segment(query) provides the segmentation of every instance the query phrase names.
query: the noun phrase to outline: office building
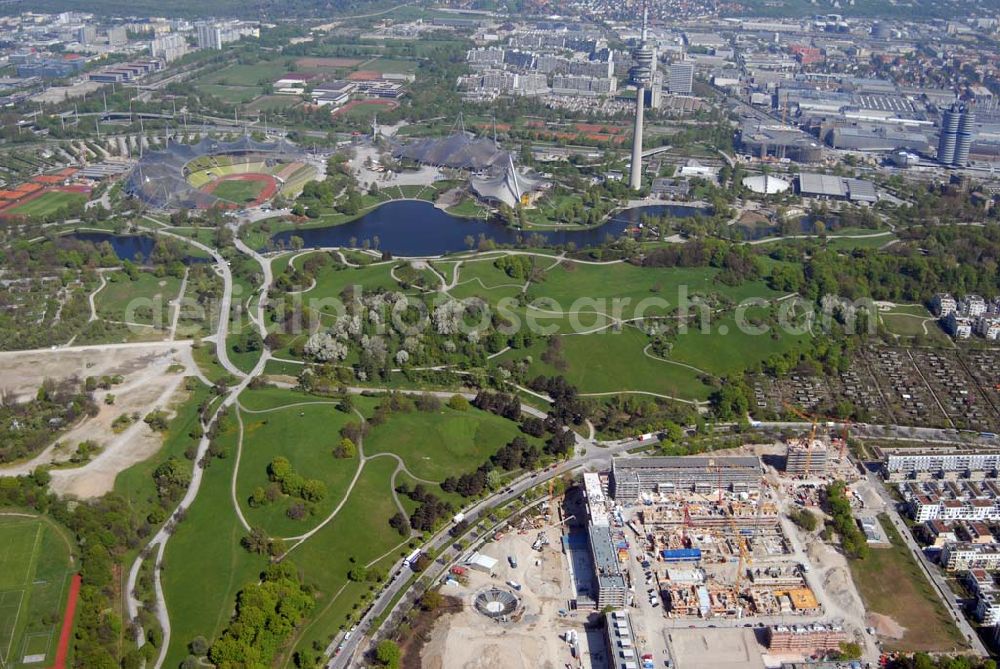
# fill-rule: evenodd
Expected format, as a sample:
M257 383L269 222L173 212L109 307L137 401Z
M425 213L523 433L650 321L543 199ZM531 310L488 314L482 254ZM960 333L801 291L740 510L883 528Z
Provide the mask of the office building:
M695 67L693 62L687 61L680 61L670 65L669 69L668 88L670 93L675 94L688 95L692 93L693 87L693 78Z
M958 167L963 167L968 164L969 154L974 133L975 114L970 107L955 103L943 113L938 146L937 161L943 165Z

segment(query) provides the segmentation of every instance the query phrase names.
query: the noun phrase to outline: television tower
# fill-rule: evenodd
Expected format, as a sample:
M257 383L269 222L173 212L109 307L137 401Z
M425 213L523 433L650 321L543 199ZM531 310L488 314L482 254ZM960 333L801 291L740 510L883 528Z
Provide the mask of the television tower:
M630 77L633 84L637 87L635 116L630 179L630 186L632 190L639 191L642 186L642 145L643 119L646 87L652 83L654 53L647 43L647 5L643 1L643 16L640 43L633 52L633 60L635 64L630 71Z

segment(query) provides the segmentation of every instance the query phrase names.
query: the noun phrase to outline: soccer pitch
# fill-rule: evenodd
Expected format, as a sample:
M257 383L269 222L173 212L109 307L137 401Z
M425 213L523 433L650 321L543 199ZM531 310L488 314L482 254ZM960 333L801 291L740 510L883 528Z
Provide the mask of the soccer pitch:
M59 623L61 619L71 573L70 546L66 537L51 523L43 519L18 516L0 516L0 666L4 669L50 664L55 655L55 646Z

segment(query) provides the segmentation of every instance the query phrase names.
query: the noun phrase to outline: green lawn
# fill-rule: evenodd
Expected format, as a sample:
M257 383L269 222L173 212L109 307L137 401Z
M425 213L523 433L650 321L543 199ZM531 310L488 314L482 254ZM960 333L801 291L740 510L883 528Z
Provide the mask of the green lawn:
M5 215L10 215L30 217L41 217L53 214L70 205L86 202L87 196L81 193L58 191L53 191L46 192L34 199L5 211Z
M750 282L734 287L714 282L718 270L711 268L644 268L625 263L597 265L564 262L546 273L543 281L530 287L527 294L547 297L556 301L563 311L586 309L611 313L617 299L622 317L628 318L635 314L640 304L646 306L644 312L650 315L673 311L683 294L690 298L697 295L706 296L714 293L736 300L754 297L772 298L781 295L767 288L764 282ZM552 263L546 259L535 259L545 267ZM657 306L665 301L669 306ZM597 301L597 306L590 304L592 300Z
M239 543L245 532L237 518L230 499L230 483L235 462L237 426L234 418L218 436L220 445L229 450L229 457L213 461L205 472L200 492L194 504L188 509L186 518L177 528L167 545L162 579L167 609L171 620L172 634L165 667L178 667L188 654L187 646L194 637L201 635L211 642L228 623L238 592L246 583L254 581L266 565L266 557L250 554Z
M740 330L732 316L718 316L710 321L709 326L704 332L699 327L691 327L686 334L678 335L668 359L688 364L717 376L729 375L746 369L748 365L764 360L776 353L783 353L797 344L807 340L809 335L794 335L781 332L772 325L770 333L752 334ZM777 334L777 338L772 337L772 333Z
M509 276L502 270L495 267L493 259L462 262L459 271L459 278L457 284L449 292L454 298L461 299L473 297L481 297L494 305L502 298L508 298L520 295L526 279L516 279ZM538 259L539 263L552 264L548 259Z
M928 342L951 347L952 342L931 313L922 305L899 305L888 311L880 311L881 322L889 333L908 338L920 337Z
M383 58L380 58L368 63L361 65L359 69L377 71L381 73L414 73L419 64L415 61Z
M947 612L936 591L922 571L914 556L904 543L893 525L885 517L879 517L893 546L886 548L872 548L864 560L849 560L850 568L867 610L888 616L907 630L901 640L883 639L886 651L896 650L952 652L956 647L965 648L964 638Z
M382 452L394 453L404 460L409 471L418 478L439 482L451 475L472 472L502 446L521 433L516 423L490 413L472 408L463 412L444 407L438 412L413 411L406 413L394 413L387 422L372 429L365 441L365 451L368 456Z
M72 569L70 561L71 545L63 532L48 518L0 517L0 637L0 659L5 667L22 667L33 666L20 662L25 655L44 655L45 667L53 662Z
M385 264L356 268L346 268L342 266L330 264L324 267L318 274L316 278L316 286L303 294L304 300L328 298L339 298L344 289L356 285L362 286L366 291L373 291L380 288L386 290L399 290L399 285L390 275L391 264Z
M327 516L341 500L358 467L358 458L340 459L333 457L332 452L339 441L339 429L348 422L358 420L357 416L336 410L333 400L326 404L316 404L277 409L266 413L242 412L244 424L244 442L237 484L237 497L250 524L262 527L272 536L294 536L306 532ZM315 504L313 513L302 520L293 520L285 514L298 500L285 496L260 508L250 508L247 502L255 487L268 487L267 467L275 456L284 456L290 461L295 471L307 479L318 479L326 484L328 491L325 498ZM368 398L358 398L357 407L370 408L374 401ZM324 402L320 397L305 401Z
M123 322L132 322L153 325L160 329L169 328L171 311L169 303L178 297L181 280L170 276L158 277L149 272L141 272L136 280L130 280L124 272L114 272L107 275L107 284L95 295L95 306L99 317L109 320Z
M217 198L230 202L240 204L253 201L258 198L266 185L263 181L251 180L228 179L219 183L212 193Z
M218 98L224 102L235 104L246 104L252 101L260 93L261 89L257 87L208 84L197 85L198 90L204 93Z
M501 359L515 359L531 356L532 361L527 377L563 375L583 393L607 393L625 391L649 392L692 400L707 400L713 389L701 381L697 371L648 357L642 352L648 343L646 335L629 326L619 332L608 330L596 334L567 336L562 337L562 357L567 363L566 369L559 369L540 360L545 347L545 343L537 343L530 349L511 351L503 355Z
M290 71L286 65L284 59L266 60L251 64L237 64L228 66L219 70L210 71L209 73L194 80L195 85L199 87L203 85L217 85L240 86L257 88L261 82L272 83L282 75Z
M377 458L367 463L351 496L336 518L313 537L291 553L288 558L303 572L305 582L317 588L317 605L311 620L296 636L295 648L311 653L314 641L326 646L330 637L343 625L348 625L348 616L355 613L355 605L361 595L368 590L370 584L349 582L346 574L356 564L365 565L376 558L385 557L374 566L385 569L410 550L400 545L403 539L387 522L398 510L390 493L392 476L397 462L388 458ZM279 666L293 668L295 663L288 661Z
M227 370L222 366L217 357L215 344L211 342L202 342L199 346L192 348L192 355L201 372L213 383L231 376Z

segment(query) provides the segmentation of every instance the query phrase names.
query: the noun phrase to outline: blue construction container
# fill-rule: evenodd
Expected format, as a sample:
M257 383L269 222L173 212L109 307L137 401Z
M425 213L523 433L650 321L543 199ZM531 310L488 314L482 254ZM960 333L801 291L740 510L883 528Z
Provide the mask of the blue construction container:
M700 548L691 548L689 549L662 550L661 555L665 561L670 562L695 561L699 561L702 556Z

